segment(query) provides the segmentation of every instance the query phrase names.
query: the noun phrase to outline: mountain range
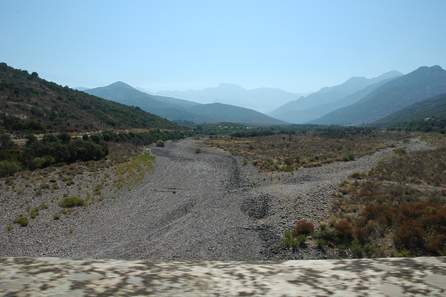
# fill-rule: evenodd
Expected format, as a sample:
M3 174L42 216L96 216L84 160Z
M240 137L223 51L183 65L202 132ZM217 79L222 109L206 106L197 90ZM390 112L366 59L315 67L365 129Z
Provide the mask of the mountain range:
M196 102L164 96L152 95L141 91L123 82L117 82L107 86L86 90L87 93L124 104L133 106L137 106L144 110L168 119L174 121L184 121L198 123L207 123L230 122L257 125L279 125L285 123L281 121L251 109L227 104L217 103L201 104Z
M149 128L177 128L173 122L212 123L227 122L256 125L282 125L286 123L252 109L221 103L198 103L194 101L145 93L123 82L117 82L107 86L81 91L71 89L39 78L38 74L12 68L0 62L0 129L8 131L82 131L106 129ZM272 113L292 122L331 125L369 125L383 127L441 127L446 123L446 71L439 66L423 66L405 75L395 71L389 72L374 78L354 77L339 85L322 89L315 93L289 102ZM411 122L419 124L406 125Z
M396 71L391 71L374 78L357 77L353 77L339 85L324 88L307 96L289 102L281 106L269 114L284 121L295 123L307 123L317 119L325 114L351 104L359 100L371 92L385 82L402 75L402 74Z
M20 132L21 131L56 131L61 132L98 130L115 128L119 129L136 128L177 128L174 123L144 111L136 107L132 107L106 100L41 79L36 72L30 74L26 71L13 68L4 63L0 63L0 130Z
M446 71L439 66L428 67L424 66L419 68L412 72L403 76L398 77L387 82L356 102L348 106L339 109L325 115L313 122L317 124L356 125L372 123L401 110L415 103L420 102L434 96L446 93Z
M301 94L288 92L277 88L265 88L246 89L236 84L222 83L217 86L203 89L179 91L160 91L156 94L172 97L196 101L203 103L220 103L239 106L251 109L264 113L270 112L278 106L290 101L295 100L303 95Z

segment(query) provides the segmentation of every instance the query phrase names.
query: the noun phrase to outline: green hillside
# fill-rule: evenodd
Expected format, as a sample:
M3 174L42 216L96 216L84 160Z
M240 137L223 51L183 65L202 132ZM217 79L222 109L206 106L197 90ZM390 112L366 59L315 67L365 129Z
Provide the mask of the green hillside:
M38 77L37 73L30 74L26 71L13 68L4 63L0 63L0 129L8 131L35 131L48 132L53 131L66 132L108 129L143 128L174 128L176 125L167 120L146 112L136 107L131 107L106 100L47 81Z

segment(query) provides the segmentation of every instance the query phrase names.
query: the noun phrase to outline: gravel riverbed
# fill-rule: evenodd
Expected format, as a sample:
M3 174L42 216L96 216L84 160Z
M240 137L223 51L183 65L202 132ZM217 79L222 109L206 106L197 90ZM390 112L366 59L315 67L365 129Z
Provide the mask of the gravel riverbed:
M0 230L0 256L52 256L78 258L101 258L167 260L251 260L288 259L296 256L277 250L283 231L297 219L304 218L317 222L328 215L333 197L339 183L353 173L369 170L381 159L392 154L392 149L386 149L350 162L337 162L318 167L301 169L292 173L261 173L253 165L242 165L241 160L219 149L207 147L199 140L188 139L169 143L163 148L152 148L156 160L155 167L140 185L113 198L106 198L78 211L67 219L56 221L47 218L23 228L18 227L8 232L3 224ZM410 149L428 149L427 145L416 139L404 145ZM309 258L327 257L314 249L298 257ZM7 216L0 210L2 217Z

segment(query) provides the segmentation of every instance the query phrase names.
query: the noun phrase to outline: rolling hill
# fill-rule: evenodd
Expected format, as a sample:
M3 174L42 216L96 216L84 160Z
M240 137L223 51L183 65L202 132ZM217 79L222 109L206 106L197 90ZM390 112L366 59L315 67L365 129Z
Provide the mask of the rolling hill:
M446 71L439 66L428 67L424 66L408 74L392 80L379 87L356 103L337 110L326 115L315 121L315 123L324 124L351 125L357 125L371 123L376 121L413 104L446 92Z
M92 89L85 91L90 94L94 95L118 102L123 104L140 107L142 109L166 118L173 121L184 121L198 123L208 123L229 122L259 125L276 125L284 123L259 112L245 108L221 103L201 104L195 102L169 97L160 96L148 94L138 90L129 85L122 82L117 82L107 86Z
M38 77L37 73L30 74L26 71L13 68L4 63L0 63L0 128L9 131L21 131L25 130L42 131L84 131L117 128L121 129L130 128L175 128L175 124L152 114L146 112L136 107L131 107L106 100L47 81Z
M262 88L246 89L236 84L222 83L217 86L203 89L179 91L161 91L157 93L161 95L192 100L196 100L202 103L220 103L239 106L255 110L261 112L269 112L278 106L292 100L295 100L301 96L301 94L292 93L276 88Z
M290 102L280 107L270 114L276 118L295 123L308 123L330 112L358 101L374 89L384 82L396 78L402 74L396 71L391 71L374 78L369 79L364 77L353 77L339 85L323 88L317 92Z

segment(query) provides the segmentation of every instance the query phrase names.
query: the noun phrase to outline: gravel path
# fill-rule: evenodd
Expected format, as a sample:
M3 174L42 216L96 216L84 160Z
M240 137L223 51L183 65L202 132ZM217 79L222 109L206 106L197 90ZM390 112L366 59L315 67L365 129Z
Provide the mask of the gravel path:
M280 240L284 230L297 219L304 218L318 221L327 215L333 195L339 183L354 172L365 171L373 167L377 161L390 154L391 150L387 149L351 162L340 162L314 168L305 168L293 173L260 173L251 165L241 166L240 160L218 149L206 147L199 141L189 139L169 144L162 148L152 148L156 158L156 167L141 186L115 199L106 199L79 212L73 217L63 222L49 222L45 225L29 226L11 234L0 234L0 256L52 256L82 258L105 258L167 260L257 260L288 257L287 255L275 253L273 248ZM423 143L413 141L405 145L413 149L427 149ZM318 253L307 257L319 258ZM197 147L201 149L201 153L196 152Z

